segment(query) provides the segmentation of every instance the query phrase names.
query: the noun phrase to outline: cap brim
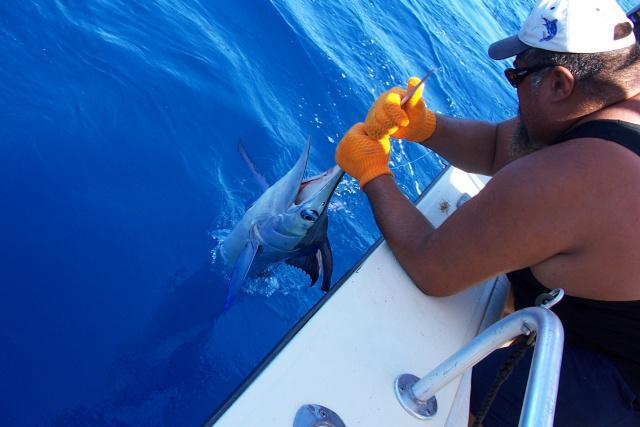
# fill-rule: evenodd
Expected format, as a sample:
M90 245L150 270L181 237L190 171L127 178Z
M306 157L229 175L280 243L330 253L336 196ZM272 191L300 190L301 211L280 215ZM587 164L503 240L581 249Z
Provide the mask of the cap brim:
M500 60L512 57L521 53L530 48L531 46L527 45L520 40L517 35L512 36L496 42L491 45L488 50L488 55L495 60Z

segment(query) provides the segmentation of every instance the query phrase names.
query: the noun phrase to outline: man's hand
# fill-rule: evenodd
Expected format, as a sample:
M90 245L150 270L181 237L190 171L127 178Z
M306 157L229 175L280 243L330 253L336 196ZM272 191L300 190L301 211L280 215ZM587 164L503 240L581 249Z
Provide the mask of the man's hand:
M390 151L390 146L389 137L385 136L380 139L375 139L371 137L365 132L363 123L357 123L347 132L340 142L337 148L335 158L338 165L348 174L359 181L361 191L368 182L382 175L393 175L388 166Z
M395 87L381 95L374 103L368 113L365 122L365 132L374 139L378 139L390 136L402 126L407 126L409 123L409 118L406 112L400 106L401 100L407 92L403 88Z
M434 113L426 108L422 97L424 86L420 86L403 106L400 105L402 98L421 81L414 77L409 80L407 90L396 87L382 94L374 103L369 112L365 121L365 130L367 134L376 139L380 139L386 136L392 136L399 139L405 139L412 142L421 142L427 139L434 133L436 126L436 118Z

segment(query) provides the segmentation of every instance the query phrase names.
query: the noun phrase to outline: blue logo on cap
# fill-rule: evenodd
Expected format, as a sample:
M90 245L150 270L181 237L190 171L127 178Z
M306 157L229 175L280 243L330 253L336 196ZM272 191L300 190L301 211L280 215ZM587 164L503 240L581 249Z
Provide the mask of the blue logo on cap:
M554 21L549 21L545 18L541 18L545 21L545 26L548 33L548 35L539 40L539 42L548 41L549 41L554 38L557 32L557 19L553 20ZM543 35L544 37L544 32Z

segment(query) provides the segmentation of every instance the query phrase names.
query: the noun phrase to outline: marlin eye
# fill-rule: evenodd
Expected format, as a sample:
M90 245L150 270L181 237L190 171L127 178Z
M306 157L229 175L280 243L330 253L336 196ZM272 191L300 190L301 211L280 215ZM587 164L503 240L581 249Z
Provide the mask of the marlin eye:
M305 210L301 212L301 215L304 220L311 221L315 221L318 219L319 215L316 211L312 210Z

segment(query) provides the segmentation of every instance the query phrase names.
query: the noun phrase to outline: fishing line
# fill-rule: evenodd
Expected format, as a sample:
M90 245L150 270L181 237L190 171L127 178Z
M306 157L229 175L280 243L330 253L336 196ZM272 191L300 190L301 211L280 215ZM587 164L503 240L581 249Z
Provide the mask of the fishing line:
M402 99L400 103L401 108L405 104L418 89L421 85L422 86L435 70L436 69L431 69L420 81L417 85L416 85L409 91L405 95ZM428 155L428 153L423 155L418 158L403 164L396 166L390 168L391 171L400 167L407 166L419 160L420 160Z
M390 167L390 170L393 170L402 167L407 166L422 159L423 158L429 155L429 153L427 153L421 156L416 159L410 161L399 165L398 166Z

